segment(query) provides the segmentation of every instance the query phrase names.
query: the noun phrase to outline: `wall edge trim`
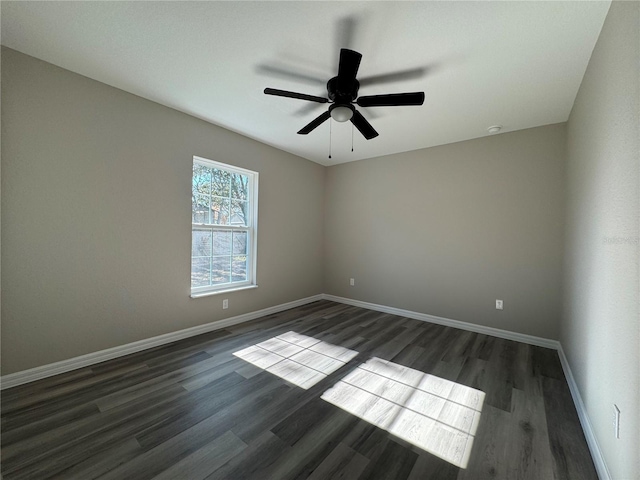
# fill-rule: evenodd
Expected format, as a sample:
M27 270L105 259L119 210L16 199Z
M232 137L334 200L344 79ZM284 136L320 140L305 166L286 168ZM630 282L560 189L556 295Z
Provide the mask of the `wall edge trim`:
M578 415L586 440L600 480L613 480L605 461L603 453L598 442L577 384L571 370L570 365L561 344L558 345L558 353L560 360Z
M599 477L603 480L612 479L597 440L578 387L573 375L567 358L559 341L470 323L413 311L327 294L318 294L312 296L247 313L122 345L22 371L0 377L0 390L6 389L99 363L201 334L217 330L321 300L327 300L400 316L511 340L533 345L557 350L559 357L586 440Z
M323 299L360 307L391 314L437 324L488 335L501 338L557 350L559 345L559 341L530 335L470 323L413 311L371 303L363 301L327 294L323 294Z
M114 347L17 372L0 377L0 390L6 389L74 370L113 359L201 334L225 328L234 325L317 301L322 300L322 293L312 296L285 303L259 310L196 326Z
M582 428L598 475L601 480L612 480L602 452L594 432L578 387L560 341L488 327L403 309L327 294L322 294L323 299L360 307L391 314L465 330L529 344L557 350L559 357Z

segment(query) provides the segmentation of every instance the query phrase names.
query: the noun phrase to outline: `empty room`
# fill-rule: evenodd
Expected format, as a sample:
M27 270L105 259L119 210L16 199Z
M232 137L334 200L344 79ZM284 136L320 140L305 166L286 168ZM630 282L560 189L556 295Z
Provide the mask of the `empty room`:
M427 1L421 2L201 1L1 1L1 38L1 276L0 479L141 479L640 480L640 1Z

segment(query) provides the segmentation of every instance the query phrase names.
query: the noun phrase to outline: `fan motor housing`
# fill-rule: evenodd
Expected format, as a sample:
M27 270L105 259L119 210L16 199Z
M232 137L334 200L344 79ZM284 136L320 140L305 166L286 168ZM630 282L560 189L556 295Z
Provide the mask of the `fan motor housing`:
M338 104L351 104L357 97L360 83L355 78L352 85L340 85L338 81L338 77L333 77L328 81L327 86L328 96L331 101Z

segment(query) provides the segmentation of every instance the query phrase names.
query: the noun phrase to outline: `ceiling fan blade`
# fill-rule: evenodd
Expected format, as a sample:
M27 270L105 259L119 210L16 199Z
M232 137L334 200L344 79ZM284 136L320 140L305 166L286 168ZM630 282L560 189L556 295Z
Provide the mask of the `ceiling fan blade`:
M303 100L311 101L321 103L327 103L328 99L326 98L310 95L294 92L281 90L270 88L265 88L264 93L270 95L279 96L298 99Z
M338 19L336 33L336 51L343 48L350 49L353 47L355 34L358 21L358 19L354 14Z
M330 112L326 111L308 124L299 131L297 133L302 135L306 135L312 131L328 119L330 118Z
M273 77L284 78L308 83L326 85L326 79L321 78L314 75L313 74L295 70L291 68L283 66L262 64L256 67L255 71L259 74L267 75Z
M377 137L379 135L369 122L363 117L361 113L356 110L354 110L351 120L353 124L367 140Z
M399 106L422 105L424 102L425 96L424 92L414 92L410 93L389 94L383 95L364 96L357 99L357 104L362 107L389 106Z
M377 84L418 79L423 77L429 70L430 68L422 67L394 72L372 76L359 79L360 87L364 87Z
M347 91L351 89L356 78L360 63L362 58L361 54L350 49L342 48L340 51L340 57L337 81L341 89Z
M315 111L317 109L322 107L321 105L317 103L310 102L308 103L302 104L302 106L293 113L293 115L299 117L303 117L308 115Z

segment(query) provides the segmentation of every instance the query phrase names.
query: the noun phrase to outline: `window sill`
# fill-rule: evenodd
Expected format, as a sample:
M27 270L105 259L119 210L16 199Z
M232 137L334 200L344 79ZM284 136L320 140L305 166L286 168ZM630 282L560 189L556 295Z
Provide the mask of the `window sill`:
M215 295L226 293L230 293L240 291L258 288L258 285L248 285L246 286L236 287L232 287L227 289L211 291L194 293L189 296L192 298L197 298Z

